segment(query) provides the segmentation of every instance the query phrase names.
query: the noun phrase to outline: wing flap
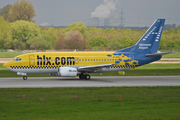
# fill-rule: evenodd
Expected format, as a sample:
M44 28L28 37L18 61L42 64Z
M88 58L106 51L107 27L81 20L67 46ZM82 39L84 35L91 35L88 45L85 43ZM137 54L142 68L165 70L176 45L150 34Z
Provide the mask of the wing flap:
M78 67L78 71L88 71L95 70L103 68L112 66L114 64L103 64L99 65L95 65L87 66Z

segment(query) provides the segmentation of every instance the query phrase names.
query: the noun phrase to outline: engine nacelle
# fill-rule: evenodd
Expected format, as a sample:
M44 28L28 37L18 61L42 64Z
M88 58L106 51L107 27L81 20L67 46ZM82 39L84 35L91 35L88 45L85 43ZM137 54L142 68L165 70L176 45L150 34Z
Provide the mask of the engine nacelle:
M60 67L59 69L58 76L61 77L76 77L78 73L77 69L76 68L68 67Z

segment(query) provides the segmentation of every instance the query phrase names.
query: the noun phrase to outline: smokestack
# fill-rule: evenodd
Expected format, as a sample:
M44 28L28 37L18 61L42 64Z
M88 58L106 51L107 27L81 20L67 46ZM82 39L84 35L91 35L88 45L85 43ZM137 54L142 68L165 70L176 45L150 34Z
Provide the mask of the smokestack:
M99 26L99 18L97 17L92 17L91 20L91 26Z
M116 18L112 17L110 17L110 26L117 26Z
M111 17L109 18L105 18L104 21L104 26L117 26L117 21L115 17Z
M110 21L109 18L105 18L104 21L104 26L109 26Z

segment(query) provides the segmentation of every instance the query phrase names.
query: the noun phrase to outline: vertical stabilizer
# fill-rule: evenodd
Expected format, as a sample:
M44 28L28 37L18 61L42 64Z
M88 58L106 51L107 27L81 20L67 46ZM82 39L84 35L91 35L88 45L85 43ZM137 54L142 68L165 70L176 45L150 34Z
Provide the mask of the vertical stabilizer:
M161 38L162 33L165 21L165 19L157 19L146 32L138 42L134 46L120 50L116 51L119 52L136 52L143 53L141 52L148 53L156 53L158 49L160 40Z

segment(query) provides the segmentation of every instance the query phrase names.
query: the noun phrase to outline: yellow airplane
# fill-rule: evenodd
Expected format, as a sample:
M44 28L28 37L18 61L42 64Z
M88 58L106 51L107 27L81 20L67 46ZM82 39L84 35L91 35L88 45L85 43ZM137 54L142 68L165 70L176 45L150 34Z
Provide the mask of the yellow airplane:
M27 81L27 74L30 73L49 73L50 75L62 77L74 77L79 75L80 80L81 79L90 79L90 77L89 73L98 73L118 71L123 71L127 69L133 68L158 60L162 57L163 54L169 54L167 53L160 53L158 52L158 48L160 40L164 25L165 19L157 19L152 25L138 42L133 46L113 52L45 52L31 53L20 55L16 57L12 60L4 64L4 67L12 71L17 72L18 75L24 75L23 79Z

